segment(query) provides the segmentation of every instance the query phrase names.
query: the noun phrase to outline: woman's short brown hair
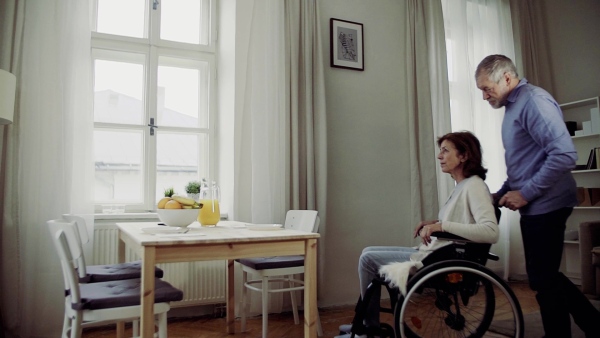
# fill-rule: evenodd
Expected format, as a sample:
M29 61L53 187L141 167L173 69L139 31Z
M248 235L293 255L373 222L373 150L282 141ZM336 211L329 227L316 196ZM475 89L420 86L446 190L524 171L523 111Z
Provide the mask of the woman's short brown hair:
M463 175L467 178L476 175L485 180L487 171L487 169L483 167L482 160L482 152L480 143L476 136L468 131L461 131L459 132L452 132L438 138L437 145L441 146L442 142L446 140L453 143L459 154L466 157L463 167Z

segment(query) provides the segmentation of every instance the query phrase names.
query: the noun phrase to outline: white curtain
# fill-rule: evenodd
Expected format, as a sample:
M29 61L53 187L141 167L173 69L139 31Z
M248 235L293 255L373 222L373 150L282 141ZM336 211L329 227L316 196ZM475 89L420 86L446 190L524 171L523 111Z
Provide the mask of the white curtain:
M289 135L287 125L289 125L289 110L286 106L286 91L284 24L284 2L275 0L252 0L237 2L236 57L238 64L236 71L236 92L234 142L234 213L236 220L258 223L283 223L286 210L289 209L288 188L286 177L286 152L289 147Z
M2 31L2 65L9 64L11 70L17 77L17 102L14 123L9 127L6 153L1 162L5 170L5 183L2 193L3 212L1 229L2 239L2 325L8 337L56 337L60 335L64 303L62 272L45 223L49 219L58 218L64 213L92 214L93 210L89 182L93 181L93 163L91 157L92 134L89 13L88 1L50 0L37 0L25 1L9 0L4 3L9 10L0 12L1 19L12 23L10 33Z
M472 131L479 139L482 144L484 164L488 170L486 182L492 193L500 188L506 177L506 168L504 162L504 153L500 133L504 109L492 109L482 97L481 91L477 89L474 76L476 67L483 58L491 54L503 54L514 60L515 57L509 0L441 0L443 9L448 59L448 75L450 86L452 131L465 130ZM510 244L511 232L518 231L519 237L518 214L502 207L503 212L500 225L501 233L499 242L491 249L501 257L502 266L494 266L493 261L489 263L492 268L503 273L506 279L508 275L510 258L509 254L514 248Z
M319 243L324 243L326 187L326 140L324 80L316 0L304 1L252 0L237 2L236 73L234 167L234 214L236 219L258 223L283 223L286 211L290 209L310 209L319 211L321 239ZM283 304L280 297L272 297L271 311L279 311ZM252 298L252 312L260 312L260 298ZM324 248L320 245L318 257L323 257ZM323 270L323 264L319 264L319 271Z

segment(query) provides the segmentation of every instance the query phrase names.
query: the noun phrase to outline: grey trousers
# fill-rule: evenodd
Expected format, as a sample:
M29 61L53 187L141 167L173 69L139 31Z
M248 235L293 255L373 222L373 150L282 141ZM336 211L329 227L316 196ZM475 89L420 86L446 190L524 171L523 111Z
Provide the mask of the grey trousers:
M418 251L414 248L393 246L373 246L364 248L359 260L358 270L361 292L361 299L365 300L365 294L369 285L374 278L379 276L379 268L384 265L391 263L409 261L412 254ZM368 303L367 313L364 324L369 327L379 326L379 315L381 292L380 288L375 289Z

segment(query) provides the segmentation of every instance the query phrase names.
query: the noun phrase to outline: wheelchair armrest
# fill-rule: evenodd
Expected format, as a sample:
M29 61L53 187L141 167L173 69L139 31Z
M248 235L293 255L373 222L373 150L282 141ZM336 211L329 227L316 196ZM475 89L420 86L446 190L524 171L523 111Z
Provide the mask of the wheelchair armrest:
M491 260L495 261L499 261L499 256L497 256L497 255L490 252L488 254L488 259Z
M462 237L451 233L445 232L433 232L432 235L438 238L446 240L450 240L459 242L468 243L477 243ZM499 256L496 255L488 251L487 255L487 259L495 261L499 261Z
M447 232L434 232L430 235L441 239L456 241L467 242L471 242L471 241L463 237Z

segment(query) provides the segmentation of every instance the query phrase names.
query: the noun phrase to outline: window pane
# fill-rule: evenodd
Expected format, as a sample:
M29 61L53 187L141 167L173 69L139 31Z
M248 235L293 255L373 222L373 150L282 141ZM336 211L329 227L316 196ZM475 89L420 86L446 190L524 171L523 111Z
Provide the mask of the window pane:
M203 177L208 177L208 147L207 136L204 134L197 135L197 134L173 133L157 132L157 168L156 201L164 196L164 190L172 186L177 194L186 195L184 188L189 181L198 180Z
M208 117L208 102L206 98L207 92L207 80L206 71L202 71L198 69L167 66L159 66L158 71L158 92L157 107L158 125L182 127L203 128L207 126Z
M99 122L116 123L141 124L144 110L143 99L142 101L144 84L143 65L134 63L110 61L96 59L94 65L94 77L95 81L94 86L94 121Z
M145 37L146 6L147 0L98 0L97 32L118 35L141 38Z
M181 0L177 1L165 1L161 2L161 18L160 39L193 44L208 44L209 16L210 12L209 1L193 0Z
M142 151L143 139L142 131L94 130L95 185L95 203L142 203L143 161Z

